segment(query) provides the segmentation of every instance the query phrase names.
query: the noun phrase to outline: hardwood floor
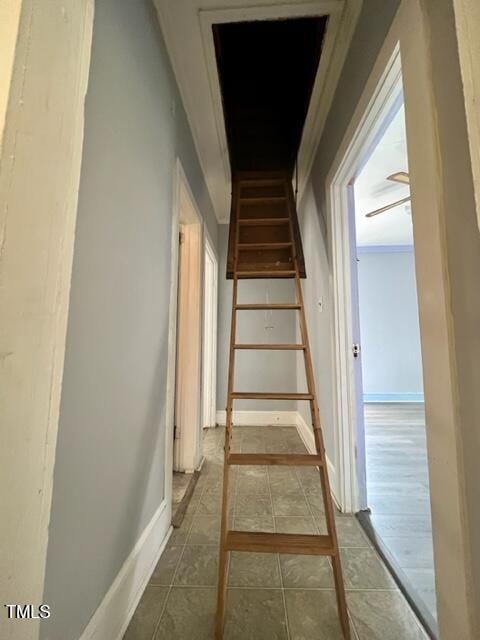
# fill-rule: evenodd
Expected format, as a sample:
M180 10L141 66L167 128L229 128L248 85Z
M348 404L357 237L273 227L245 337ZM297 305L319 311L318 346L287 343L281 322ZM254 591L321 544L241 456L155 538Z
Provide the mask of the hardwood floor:
M430 506L424 407L420 403L384 404L373 403L364 405L367 469L367 487L368 503L371 510L370 522L400 580L432 629L436 630L436 607Z

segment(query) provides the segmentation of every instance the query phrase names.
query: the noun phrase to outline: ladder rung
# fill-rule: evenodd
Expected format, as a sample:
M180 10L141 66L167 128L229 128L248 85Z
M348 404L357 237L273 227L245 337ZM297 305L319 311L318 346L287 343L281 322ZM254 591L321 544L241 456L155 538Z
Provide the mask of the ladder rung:
M281 202L286 201L286 196L240 196L239 199L241 203L255 204L270 203Z
M244 399L263 399L267 400L271 399L286 400L313 400L313 395L308 393L268 392L233 392L230 398L239 400Z
M240 187L245 188L263 186L272 186L285 185L286 180L282 176L277 178L244 178L239 181Z
M279 225L288 224L289 220L289 217L282 217L278 218L240 218L238 222L240 225L261 226L275 226Z
M271 454L242 453L238 454L230 454L228 458L228 464L233 465L265 465L272 466L276 465L285 466L323 466L323 461L321 455L301 454Z
M241 551L292 554L313 555L332 556L336 553L330 536L326 535L284 534L278 533L250 532L236 531L232 530L227 532L226 541L226 549L230 551Z
M269 278L290 276L293 277L297 274L295 270L273 270L269 271L247 270L243 270L234 272L234 276L241 277Z
M235 306L235 310L297 310L301 309L301 305L297 304L292 304L286 303L284 304L239 304Z
M235 344L234 347L235 349L256 350L304 350L306 347L302 344L253 344L241 343L239 344Z
M239 243L238 247L240 251L268 250L274 250L279 249L288 248L292 246L292 242L274 242L270 243Z

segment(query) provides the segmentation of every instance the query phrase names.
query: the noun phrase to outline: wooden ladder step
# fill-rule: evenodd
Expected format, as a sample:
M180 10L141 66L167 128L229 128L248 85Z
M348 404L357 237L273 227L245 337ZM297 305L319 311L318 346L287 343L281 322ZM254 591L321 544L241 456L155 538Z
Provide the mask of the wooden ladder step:
M301 309L301 304L280 303L282 304L238 304L235 306L235 310L297 310Z
M268 399L276 400L314 400L313 394L305 393L277 392L232 392L231 397L236 400L249 399L270 400Z
M239 200L241 203L256 204L270 203L281 202L286 201L286 196L240 196Z
M289 217L280 217L278 218L245 218L239 220L239 224L243 226L274 226L281 225L289 223Z
M290 554L331 556L336 555L336 551L329 535L284 534L278 533L248 532L231 530L227 532L226 539L226 548L230 551L239 551Z
M275 250L289 248L292 246L292 242L272 242L270 243L239 243L238 247L240 251L270 250Z
M276 186L285 185L286 181L285 178L243 178L239 181L239 185L243 188L257 187L262 186L262 187L269 186Z
M281 466L323 466L323 460L320 455L304 454L271 454L241 453L239 454L230 454L227 461L231 465L240 465Z
M261 271L257 270L241 270L234 272L234 276L241 278L249 277L254 278L262 278L289 277L293 277L297 274L295 270L271 270L269 271L265 270Z
M285 344L287 343L279 344L254 344L241 343L233 345L235 349L244 350L306 350L306 345L302 344Z

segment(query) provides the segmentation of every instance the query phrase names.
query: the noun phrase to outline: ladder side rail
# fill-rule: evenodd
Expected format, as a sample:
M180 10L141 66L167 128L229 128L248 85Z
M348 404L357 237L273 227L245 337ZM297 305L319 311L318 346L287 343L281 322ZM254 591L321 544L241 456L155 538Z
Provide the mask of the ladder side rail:
M231 320L227 393L226 420L224 452L224 463L222 489L222 506L220 535L217 598L217 609L215 627L215 638L219 640L223 639L223 633L225 617L226 595L226 582L228 567L228 559L227 540L228 530L230 465L227 463L230 452L232 436L234 375L235 361L236 325L238 294L238 267L240 219L240 194L241 184L238 184L235 193L236 201L235 205L236 211L234 250L233 281Z
M339 552L338 541L327 466L326 461L326 456L316 392L314 374L306 320L304 302L297 256L294 239L294 234L292 218L294 203L289 185L286 182L285 186L287 193L287 205L289 210L290 230L292 241L292 254L296 273L295 278L296 301L300 306L299 320L301 337L301 342L305 345L304 356L308 392L313 397L310 401L314 438L316 451L324 460L324 464L319 466L320 481L326 519L327 531L332 543L333 554L331 558L334 577L337 604L341 625L345 640L350 640L350 629L343 577Z

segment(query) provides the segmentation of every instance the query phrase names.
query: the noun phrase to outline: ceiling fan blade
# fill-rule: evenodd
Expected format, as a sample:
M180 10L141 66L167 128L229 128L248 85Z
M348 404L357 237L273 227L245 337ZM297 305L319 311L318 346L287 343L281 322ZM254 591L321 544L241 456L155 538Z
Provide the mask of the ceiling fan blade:
M409 174L406 172L402 171L391 174L385 179L395 182L409 185L410 183Z
M408 196L386 206L385 206L370 212L365 215L365 217L370 218L380 214L386 211L394 208L409 201L412 197Z

